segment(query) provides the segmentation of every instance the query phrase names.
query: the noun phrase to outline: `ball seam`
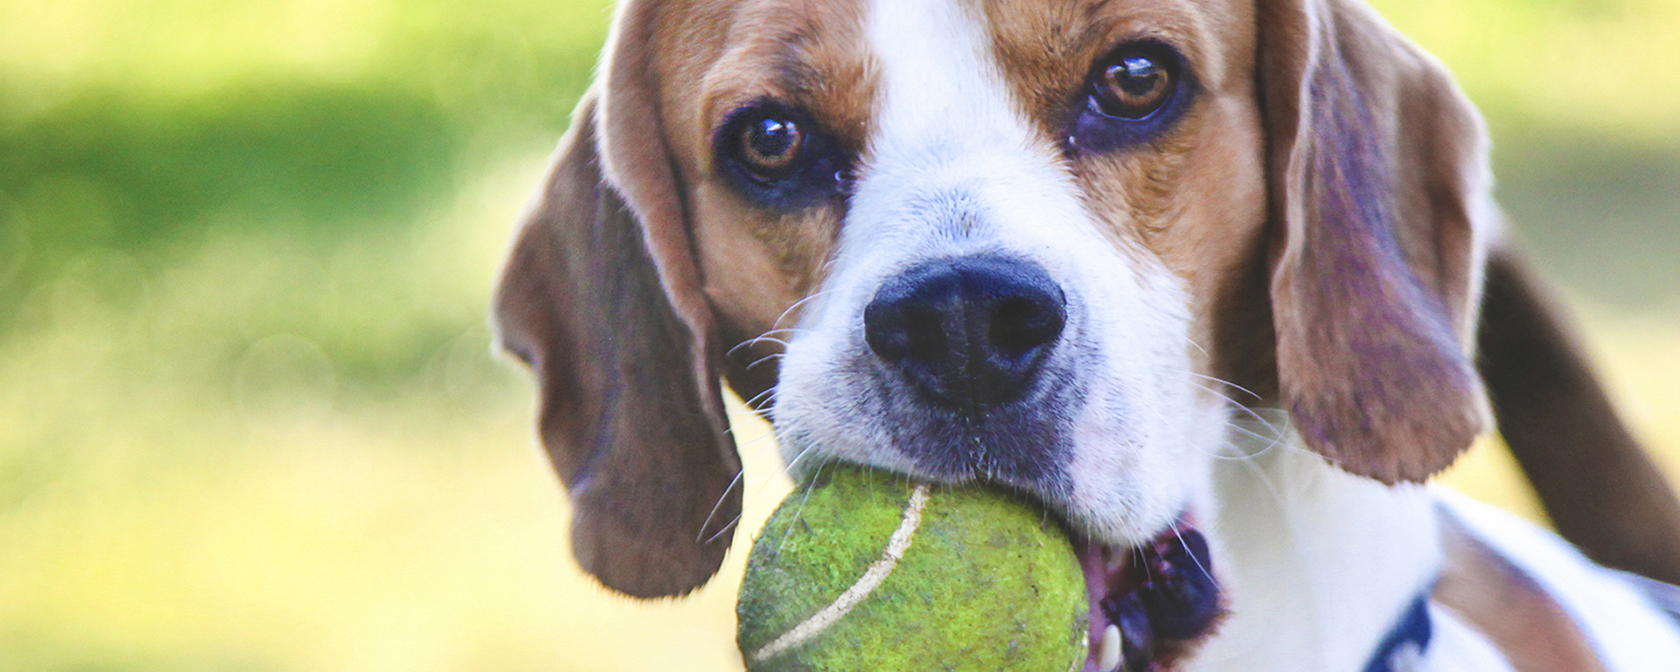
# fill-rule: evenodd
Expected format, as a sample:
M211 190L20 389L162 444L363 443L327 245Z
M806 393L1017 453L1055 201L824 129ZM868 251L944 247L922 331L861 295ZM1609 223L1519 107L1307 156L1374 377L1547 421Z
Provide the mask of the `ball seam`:
M857 581L833 601L805 620L753 653L751 657L753 663L760 663L801 644L818 635L845 616L875 590L892 572L912 543L914 534L919 526L929 493L927 484L917 484L912 491L899 526L892 534L881 558L871 564Z

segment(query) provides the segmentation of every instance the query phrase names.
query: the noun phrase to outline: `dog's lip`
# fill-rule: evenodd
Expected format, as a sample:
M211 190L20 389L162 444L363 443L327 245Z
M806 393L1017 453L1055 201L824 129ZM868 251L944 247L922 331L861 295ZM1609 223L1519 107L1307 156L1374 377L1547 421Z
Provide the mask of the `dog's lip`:
M1080 534L1072 535L1071 540L1085 577L1089 612L1088 634L1089 650L1082 672L1111 672L1101 668L1099 661L1105 633L1112 623L1103 606L1104 601L1123 596L1142 587L1146 579L1141 561L1144 547L1177 542L1185 532L1194 530L1191 516L1187 511L1149 542L1141 546L1125 547L1098 543Z

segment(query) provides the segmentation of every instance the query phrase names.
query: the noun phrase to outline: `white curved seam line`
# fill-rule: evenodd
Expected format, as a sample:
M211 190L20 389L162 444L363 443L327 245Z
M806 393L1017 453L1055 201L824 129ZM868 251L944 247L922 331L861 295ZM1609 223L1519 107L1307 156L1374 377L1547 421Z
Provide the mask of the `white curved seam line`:
M832 602L807 619L752 654L753 663L762 662L803 643L822 632L846 615L879 586L892 571L912 542L928 497L928 485L919 483L913 490L899 526L892 534L881 558L868 567L860 578Z

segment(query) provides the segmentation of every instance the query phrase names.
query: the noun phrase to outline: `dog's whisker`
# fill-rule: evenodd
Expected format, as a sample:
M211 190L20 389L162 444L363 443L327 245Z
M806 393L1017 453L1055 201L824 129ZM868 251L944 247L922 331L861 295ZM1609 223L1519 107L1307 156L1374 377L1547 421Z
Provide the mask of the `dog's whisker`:
M793 303L776 318L772 323L772 330L778 328L783 319L803 305L827 293L831 293L836 290L830 289L828 290L820 290L809 295Z
M754 339L748 339L750 340L743 341L733 346L726 351L724 357L732 357L740 349L749 347L754 343Z
M786 344L786 341L777 338L776 335L789 334L796 335L802 332L808 332L811 330L794 327L788 327L784 328L773 328L762 333L755 337L752 341L768 341Z
M1253 409L1225 395L1219 391L1189 380L1190 384L1219 398L1241 412L1275 432L1282 433L1278 428L1261 416Z
M727 413L734 415L748 414L768 420L768 410L762 410L747 404L747 402L743 402L741 410L728 410Z
M721 529L711 537L706 539L703 543L710 543L739 523L746 510L754 506L767 490L774 479L772 478L760 484L753 494L744 500L741 513L736 515L732 521ZM728 490L726 490L723 498L719 499L718 503L714 505L714 513L721 506L723 499L727 497ZM751 441L748 445L759 443L772 436L767 435ZM736 475L737 481L745 473L744 469ZM777 475L785 474L788 467L784 467L783 471ZM803 456L804 452L795 457L794 461ZM749 446L741 446L743 450ZM793 461L789 461L790 468Z
M814 300L826 294L833 293L834 289L827 289L814 292L793 303L776 318L772 323L772 328L777 328L781 324L782 320L805 304Z
M726 415L731 419L739 417L752 417L767 421L769 420L768 412L748 408L741 410L726 410ZM725 430L725 433L733 433L733 426Z
M1286 415L1281 427L1257 417L1255 419L1269 431L1270 436L1260 434L1241 425L1242 420L1234 418L1227 423L1227 428L1259 441L1267 442L1259 451L1242 450L1238 456L1214 455L1218 459L1251 461L1276 449L1307 455L1317 455L1310 451L1300 448L1287 439L1290 431L1288 420ZM1230 448L1236 449L1234 445Z
M776 344L786 348L791 344L788 341L768 335L762 335L749 341L748 344L755 345L766 342Z
M1180 545L1186 552L1198 569L1209 579L1213 579L1214 576L1209 569L1202 564L1196 554L1192 552L1178 527L1174 526L1172 530Z
M1183 340L1198 351L1205 357L1211 358L1210 352L1193 339L1187 336Z
M1280 438L1287 435L1287 428L1277 426L1255 413L1238 405L1232 405L1239 411L1243 411L1246 416L1266 429L1271 438ZM1238 423L1244 422L1245 418L1233 417L1228 419L1228 423L1234 427L1239 427ZM1259 434L1246 429L1251 437L1262 438Z
M1227 423L1227 429L1233 430L1260 441L1266 441L1267 445L1256 451L1239 451L1239 455L1231 456L1223 455L1216 452L1212 455L1215 459L1229 461L1252 461L1269 452L1278 446L1286 444L1281 434L1268 438L1246 429L1234 423Z
M1225 423L1227 428L1235 429L1263 441L1270 441L1274 444L1280 442L1284 434L1251 410L1232 400L1217 391L1209 389L1191 380L1192 385L1209 392L1222 400L1234 408L1248 413L1261 423L1274 431L1275 435L1271 440L1246 430L1237 425L1233 419L1227 418ZM1175 424L1168 422L1163 414L1150 403L1141 404L1149 410L1178 436L1180 440L1191 445L1197 445L1197 442L1191 441ZM1233 458L1220 455L1217 449L1209 455L1216 459L1251 459L1252 456ZM1260 452L1271 449L1270 444Z
M773 385L749 399L743 401L743 404L750 408L757 406L762 402L774 396L777 386Z
M1258 400L1262 399L1261 395L1249 389L1230 381L1214 376L1198 373L1191 371L1184 371L1189 375L1222 384L1247 394Z
M1180 368L1162 366L1161 368L1194 377L1208 380L1232 387L1232 388L1254 396L1258 400L1263 398L1259 395L1247 389L1225 380L1215 377ZM1253 412L1247 405L1237 401L1224 393L1216 389L1191 380L1190 384L1200 389L1216 396L1238 407Z
M776 438L774 432L768 432L746 443L737 444L737 451L744 453L763 445L775 445L766 441ZM732 489L743 479L746 470L742 469L736 475L729 486L714 505L705 522L709 524ZM747 499L742 508L743 511L754 504L766 490L770 481L761 484L755 492ZM711 543L740 521L739 513L731 522L709 538L702 543ZM768 418L758 414L763 412L746 409L745 413L768 420ZM754 398L773 392L775 388L772 387ZM743 411L727 411L733 416L739 416ZM782 474L792 465L791 461L788 466L783 468ZM701 529L703 533L707 526L703 525ZM734 431L732 427L725 431Z
M723 504L728 498L729 493L742 483L745 475L745 469L737 471L734 477L714 504L701 526L696 538L697 542L708 544L712 542L734 528L740 519L740 515L736 516L711 536L701 542L701 538Z
M785 349L791 345L790 341L775 337L774 334L790 334L794 335L809 331L793 327L769 330L757 336L738 343L727 350L725 356L732 356L743 348L752 348L762 343L767 342L779 344Z
M767 422L772 422L769 407L760 408L761 402L772 401L776 395L777 385L772 385L750 398L742 401L743 410L730 412L737 414L744 412L749 413Z
M1289 445L1285 438L1288 434L1287 427L1279 427L1259 414L1256 410L1238 402L1220 392L1192 380L1190 384L1211 394L1267 429L1270 436L1265 436L1241 426L1241 420L1236 418L1227 418L1226 429L1233 430L1267 444L1259 450L1252 452L1244 451L1235 456L1222 455L1218 449L1210 455L1215 459L1229 461L1250 461L1280 446L1286 449L1301 450ZM1159 410L1151 409L1159 416ZM1198 375L1192 372L1179 370L1183 372Z
M812 478L805 484L805 492L798 507L790 519L782 537L778 542L777 553L781 552L787 540L791 535L796 524L799 520L805 506L815 488L817 478L815 473ZM801 457L808 451L801 451ZM823 468L819 465L818 472ZM792 461L788 464L791 468Z

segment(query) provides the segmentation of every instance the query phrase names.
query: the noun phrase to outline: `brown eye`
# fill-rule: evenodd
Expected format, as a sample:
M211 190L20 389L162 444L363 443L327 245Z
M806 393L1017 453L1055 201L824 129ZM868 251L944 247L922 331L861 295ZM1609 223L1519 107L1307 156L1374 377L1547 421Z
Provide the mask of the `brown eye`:
M739 156L745 167L755 174L766 179L775 179L784 175L796 166L806 140L806 134L794 120L770 117L765 117L751 120L742 125L739 138Z
M741 195L762 206L787 210L830 204L848 194L852 154L804 110L778 101L759 100L735 109L720 124L713 139L717 173Z
M1099 68L1092 83L1093 89L1090 101L1096 111L1109 116L1132 120L1141 120L1156 112L1170 100L1177 85L1177 79L1165 59L1141 51L1123 51Z

